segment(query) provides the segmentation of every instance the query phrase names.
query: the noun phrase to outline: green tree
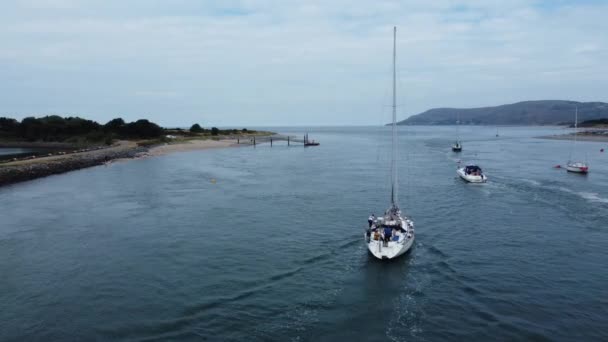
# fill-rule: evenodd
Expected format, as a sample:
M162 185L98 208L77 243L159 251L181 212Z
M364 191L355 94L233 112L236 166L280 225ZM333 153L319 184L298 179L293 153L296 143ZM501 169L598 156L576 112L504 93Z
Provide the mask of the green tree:
M0 131L3 131L13 133L17 133L18 128L20 123L16 120L11 118L1 117L0 118Z
M200 133L204 131L202 127L197 123L196 123L192 125L190 129L190 132L196 133Z
M104 125L104 129L107 133L108 132L118 133L123 126L125 125L125 121L121 118L116 118L111 120Z
M212 135L216 136L217 135L219 134L219 129L216 127L212 127L211 130Z

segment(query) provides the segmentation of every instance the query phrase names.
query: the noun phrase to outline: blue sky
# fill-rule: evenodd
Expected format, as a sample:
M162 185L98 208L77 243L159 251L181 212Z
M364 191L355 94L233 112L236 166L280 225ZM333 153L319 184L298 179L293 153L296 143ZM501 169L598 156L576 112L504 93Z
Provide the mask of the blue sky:
M185 126L198 121L204 126L349 125L381 124L389 120L391 43L392 25L398 26L398 90L400 119L433 107L468 107L494 105L533 99L564 99L608 102L608 1L459 0L360 1L332 0L289 1L99 0L15 0L2 5L0 24L0 116L22 117L49 114L78 115L104 122L119 116L129 120L147 118L166 126Z

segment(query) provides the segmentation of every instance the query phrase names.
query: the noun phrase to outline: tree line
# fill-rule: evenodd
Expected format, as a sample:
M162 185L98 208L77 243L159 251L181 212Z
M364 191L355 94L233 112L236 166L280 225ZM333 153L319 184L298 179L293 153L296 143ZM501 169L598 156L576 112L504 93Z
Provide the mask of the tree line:
M213 135L246 133L251 132L246 129L238 130L234 129L222 130L215 127L206 129L197 124L192 125L189 130L179 129L165 129L156 124L145 119L130 122L126 122L121 118L113 119L103 125L96 122L78 117L63 117L56 115L51 115L38 118L32 117L27 117L20 121L12 118L0 117L0 139L53 142L102 142L110 143L114 139L153 139L177 132L182 135Z
M31 117L24 118L21 122L11 118L0 117L0 133L4 138L17 139L30 141L68 142L74 139L83 139L89 141L101 141L114 138L131 139L144 139L160 137L165 131L158 125L145 119L127 123L123 119L119 118L114 119L103 125L91 120L84 119L79 117L64 117L53 115L39 118Z

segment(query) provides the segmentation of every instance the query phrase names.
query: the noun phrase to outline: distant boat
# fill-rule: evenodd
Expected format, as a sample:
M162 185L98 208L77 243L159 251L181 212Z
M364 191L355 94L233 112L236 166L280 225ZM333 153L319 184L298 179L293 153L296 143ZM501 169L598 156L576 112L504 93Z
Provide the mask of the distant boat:
M570 172L583 174L587 174L589 170L588 164L586 162L578 161L572 161L572 151L571 152L570 157L566 167L566 171ZM576 107L575 114L575 122L574 126L575 130L574 135L574 140L572 146L573 151L576 146L577 138L578 130L577 132L578 112L578 107Z
M415 238L413 221L403 214L397 204L398 198L397 193L398 189L397 158L397 149L396 110L396 72L395 68L396 60L396 26L394 29L393 52L393 82L392 125L392 147L391 170L391 205L386 211L383 217L376 219L372 216L369 221L369 227L366 231L365 236L365 242L370 253L375 257L379 259L393 259L402 255L412 247Z
M310 146L319 146L320 144L320 143L314 140L309 140L308 133L304 136L304 145L305 147Z
M459 117L459 113L457 113L457 130L456 128L457 134L456 141L452 144L452 148L451 146L453 152L461 152L462 150L462 143L460 142L459 131L459 124L460 122Z
M458 167L457 172L458 176L467 182L472 183L485 183L487 180L487 178L480 167L476 165L467 165L463 167Z

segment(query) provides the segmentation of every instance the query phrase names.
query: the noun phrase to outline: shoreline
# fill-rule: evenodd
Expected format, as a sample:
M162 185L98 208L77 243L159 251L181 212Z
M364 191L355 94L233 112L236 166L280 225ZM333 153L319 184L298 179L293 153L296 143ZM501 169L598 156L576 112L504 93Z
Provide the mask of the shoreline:
M109 147L85 152L40 157L8 162L0 164L0 187L12 184L86 168L142 158L156 157L172 153L243 146L251 145L247 143L237 144L237 140L232 138L215 140L210 139L200 140L188 140L150 146L141 146L131 141L121 141Z
M598 142L608 142L608 135L597 135L581 134L577 134L577 141ZM534 138L541 139L557 140L574 141L574 134L558 134L560 135L540 136Z

